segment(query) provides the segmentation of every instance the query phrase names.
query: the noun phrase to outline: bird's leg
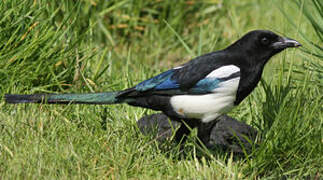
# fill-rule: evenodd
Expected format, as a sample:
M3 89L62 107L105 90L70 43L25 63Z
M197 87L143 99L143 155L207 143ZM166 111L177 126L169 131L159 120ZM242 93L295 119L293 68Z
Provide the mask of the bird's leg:
M187 140L187 134L188 136L191 132L191 128L192 129L196 127L200 127L198 126L202 123L199 120L195 119L185 119L181 121L180 119L171 119L177 121L182 122L182 123L180 127L176 132L175 135L175 140L178 142L185 142L186 138Z
M187 138L187 134L188 136L191 132L191 129L197 128L197 136L202 143L207 147L213 146L210 143L210 136L212 129L217 122L218 121L214 121L207 123L202 123L200 120L196 119L184 119L180 127L176 132L175 135L175 140L178 142L182 142L183 144ZM178 121L178 119L175 120Z
M187 137L187 136L190 132L189 128L184 124L183 123L179 126L181 127L176 131L175 136L176 137L174 137L177 142L181 142L182 143L186 141Z
M213 128L217 122L217 120L213 121L212 121L208 123L199 123L198 127L197 136L203 144L207 147L211 147L212 145L210 143L210 138L211 132Z

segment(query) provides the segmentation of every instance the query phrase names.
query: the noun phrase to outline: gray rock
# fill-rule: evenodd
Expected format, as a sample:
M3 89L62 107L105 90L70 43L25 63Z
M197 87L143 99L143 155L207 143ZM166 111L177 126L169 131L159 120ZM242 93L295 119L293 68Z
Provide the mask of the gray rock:
M169 120L167 116L162 113L158 113L156 114L149 115L142 117L138 122L137 120L137 124L140 130L144 135L155 134L157 135L157 140L162 141L166 139L171 137L180 126L181 124L180 122L174 121Z
M254 144L256 139L257 133L256 129L250 126L231 117L226 115L221 115L223 116L218 117L217 122L213 128L212 129L210 135L210 140L209 144L212 146L216 146L220 147L224 150L228 150L232 151L236 153L243 153L243 147L246 152L250 152L252 148L252 144Z
M214 121L210 123L205 124L199 123L198 127L198 136L203 143L210 149L220 148L225 151L231 151L235 153L243 153L244 150L248 153L252 150L252 145L255 141L257 135L257 131L252 127L231 117L226 115L222 115ZM146 135L152 134L157 135L157 141L164 141L168 139L174 135L176 140L182 139L184 137L175 137L184 135L180 133L176 135L176 130L178 130L181 126L185 126L181 122L175 121L170 120L167 116L161 113L156 114L148 115L141 118L137 123L138 126L141 132Z

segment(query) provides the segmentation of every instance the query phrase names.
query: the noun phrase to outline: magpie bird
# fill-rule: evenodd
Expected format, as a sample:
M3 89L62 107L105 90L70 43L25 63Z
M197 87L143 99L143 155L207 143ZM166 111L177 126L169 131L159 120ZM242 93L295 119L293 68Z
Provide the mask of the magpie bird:
M210 53L197 57L182 65L166 71L156 76L142 82L131 88L115 92L111 92L80 94L39 94L25 95L5 94L5 101L8 103L53 103L68 104L72 103L81 104L107 104L126 103L133 106L137 106L151 109L161 111L173 120L181 121L182 120L193 126L200 123L207 123L215 119L221 115L229 111L249 95L259 82L265 65L272 56L287 48L301 46L301 44L295 40L280 36L268 30L254 30L246 34L241 38L225 49ZM187 133L187 130L182 129L182 133Z

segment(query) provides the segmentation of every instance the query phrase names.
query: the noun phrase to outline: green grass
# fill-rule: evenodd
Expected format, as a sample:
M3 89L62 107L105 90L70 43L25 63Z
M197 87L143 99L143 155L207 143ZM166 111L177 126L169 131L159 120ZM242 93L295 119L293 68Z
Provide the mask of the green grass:
M167 69L180 64L198 55L224 48L249 30L258 29L269 29L300 41L305 46L301 49L288 50L272 58L266 67L262 81L251 95L238 107L232 111L230 115L257 128L259 132L259 147L254 149L251 155L244 158L240 158L219 152L210 152L196 145L194 137L190 138L184 148L185 156L175 143L166 143L161 146L151 137L142 136L136 126L136 120L152 111L123 105L107 106L72 105L46 105L32 104L10 105L0 101L0 179L67 179L71 178L102 179L249 179L275 179L279 178L296 179L322 179L323 152L322 69L322 21L322 15L319 11L310 18L315 9L323 8L315 1L300 0L296 1L264 0L233 1L235 0L183 1L134 0L104 1L92 0L58 3L51 1L6 0L0 2L0 98L6 93L45 93L98 92L124 89Z

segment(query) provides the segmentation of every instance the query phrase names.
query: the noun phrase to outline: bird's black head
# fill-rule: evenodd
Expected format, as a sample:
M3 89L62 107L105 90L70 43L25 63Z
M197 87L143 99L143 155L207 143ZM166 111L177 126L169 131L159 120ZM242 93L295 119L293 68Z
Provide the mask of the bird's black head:
M256 30L249 32L240 39L230 46L228 49L231 49L237 53L246 56L250 63L263 64L263 65L274 55L278 53L287 48L294 47L298 47L302 45L295 40L288 38L280 36L270 31L266 30Z

